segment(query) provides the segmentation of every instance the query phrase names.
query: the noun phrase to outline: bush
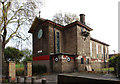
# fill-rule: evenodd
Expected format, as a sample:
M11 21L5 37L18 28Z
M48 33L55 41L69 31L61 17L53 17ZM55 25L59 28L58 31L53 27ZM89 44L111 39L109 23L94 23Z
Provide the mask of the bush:
M47 71L47 67L44 65L33 65L32 69L32 73L35 74L40 74L48 72Z
M114 56L109 59L109 61L112 67L113 65L114 68L114 73L118 75L120 75L120 55L116 55L118 56Z
M18 70L17 72L16 70L16 75L19 76L23 76L24 75L24 71L22 70Z

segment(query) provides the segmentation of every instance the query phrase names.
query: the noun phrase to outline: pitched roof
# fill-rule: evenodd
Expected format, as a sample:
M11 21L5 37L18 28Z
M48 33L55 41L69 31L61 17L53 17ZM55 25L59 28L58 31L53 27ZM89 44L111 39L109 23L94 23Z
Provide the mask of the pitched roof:
M83 27L90 31L92 30L94 29L92 29L86 25L81 23L82 22L76 21L74 22L65 26L58 24L50 20L36 17L34 20L30 29L28 32L31 33L33 33L35 29L35 28L38 24L42 24L49 23L54 25L63 29L68 28L75 25L78 25Z
M100 41L91 37L90 36L90 40L92 40L99 43L109 46L110 46L110 45Z
M85 28L90 31L94 30L93 29L82 23L78 21L76 21L72 23L65 26L64 28L66 28L76 25L76 24Z

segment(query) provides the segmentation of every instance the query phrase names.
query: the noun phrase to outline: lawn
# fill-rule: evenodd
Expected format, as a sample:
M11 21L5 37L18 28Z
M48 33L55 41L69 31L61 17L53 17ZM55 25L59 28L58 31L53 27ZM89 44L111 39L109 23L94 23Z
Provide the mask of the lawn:
M16 64L16 68L24 68L24 64Z
M24 74L24 64L16 64L16 75L19 76L23 76Z
M23 71L24 69L24 64L16 64L16 71Z
M114 72L114 68L112 67L108 68L104 68L101 70L105 71L109 71L108 70L112 72L113 70Z

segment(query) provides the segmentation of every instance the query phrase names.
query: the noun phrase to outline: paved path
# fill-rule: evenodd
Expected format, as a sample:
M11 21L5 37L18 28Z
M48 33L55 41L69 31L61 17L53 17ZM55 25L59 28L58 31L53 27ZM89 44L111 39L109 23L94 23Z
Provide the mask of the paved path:
M90 78L94 79L98 79L111 80L120 80L120 79L116 78L117 77L112 74L99 74L87 73L73 73L69 74L69 75L81 77ZM66 75L67 75L67 74L66 73Z
M112 74L105 74L104 76L103 74L92 74L92 73L64 73L65 75L80 76L80 77L85 77L85 78L87 77L87 78L94 78L94 79L106 79L106 80L120 80L120 79L118 79L113 75ZM47 82L46 84L57 84L57 76L58 74L49 74L49 75L44 75L44 76L41 76L39 77L37 76L37 79L35 80L36 83L35 84L41 84L42 81L42 79L46 79ZM24 82L24 78L21 78L21 82ZM30 82L31 81L31 78L28 79L28 82ZM63 74L63 73L62 73Z
M110 74L103 74L105 75L101 74L97 74L87 73L62 73L62 74L75 76L86 77L88 78L99 79L112 80L116 80L114 81L120 80L120 79L116 78L114 75ZM49 74L51 75L46 75L41 77L41 79L44 78L46 78L48 84L50 83L53 84L51 83L57 84L57 75L59 74ZM40 81L40 79L37 80Z

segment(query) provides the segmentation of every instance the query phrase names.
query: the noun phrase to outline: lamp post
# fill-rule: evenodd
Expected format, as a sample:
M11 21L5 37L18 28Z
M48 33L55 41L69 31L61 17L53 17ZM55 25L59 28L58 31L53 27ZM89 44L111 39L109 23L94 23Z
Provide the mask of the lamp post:
M114 54L115 57L115 52L117 51L113 50Z

